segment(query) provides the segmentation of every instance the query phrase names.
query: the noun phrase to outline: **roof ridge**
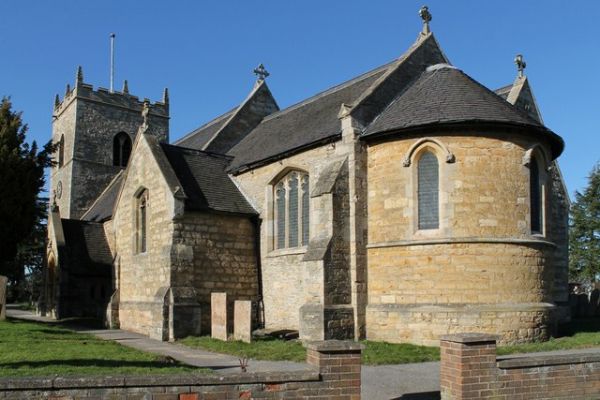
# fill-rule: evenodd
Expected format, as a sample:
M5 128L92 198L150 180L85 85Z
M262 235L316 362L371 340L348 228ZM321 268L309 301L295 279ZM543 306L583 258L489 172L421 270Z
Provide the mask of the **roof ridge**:
M108 184L105 188L96 198L85 213L80 217L80 220L85 221L89 221L84 219L92 210L100 200L114 185L118 178L122 178L124 170L125 169L121 169L113 178Z
M204 150L195 149L183 146L181 146L174 144L164 143L160 143L160 145L164 147L166 146L191 152L196 153L201 153L205 155L217 158L222 158L228 160L234 159L232 158L234 157L228 155L210 151Z
M319 99L327 95L334 93L351 85L357 83L385 70L398 61L398 58L392 61L368 71L348 80L333 86L301 101L293 104L281 110L271 114L264 118L263 121L267 121L287 113Z
M213 125L221 121L226 118L237 109L241 106L239 104L228 111L212 119L188 133L174 142L172 143L175 145L189 138L200 131Z

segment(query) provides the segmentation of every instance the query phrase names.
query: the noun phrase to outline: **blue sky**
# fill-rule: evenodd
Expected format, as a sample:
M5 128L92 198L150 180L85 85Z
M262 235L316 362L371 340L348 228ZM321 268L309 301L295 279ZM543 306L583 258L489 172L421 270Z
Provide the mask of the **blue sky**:
M3 0L0 4L0 95L11 95L15 109L22 110L30 129L30 138L43 143L50 138L52 105L55 94L63 95L67 83L73 84L77 65L83 65L86 82L97 86L109 87L109 33L116 32L116 88L120 90L123 79L128 79L130 93L159 101L164 87L169 87L171 103L171 140L175 140L201 124L239 104L251 90L254 82L253 68L262 61L271 73L267 83L282 108L398 57L411 45L421 28L418 11L423 1L328 1L318 0L288 1L135 1L131 0L61 1ZM562 136L567 145L559 161L570 193L583 188L589 171L600 158L600 80L596 71L600 63L600 1L454 1L427 1L433 16L432 30L452 63L489 88L495 89L512 82L517 74L512 58L522 52L528 65L526 70L547 126Z

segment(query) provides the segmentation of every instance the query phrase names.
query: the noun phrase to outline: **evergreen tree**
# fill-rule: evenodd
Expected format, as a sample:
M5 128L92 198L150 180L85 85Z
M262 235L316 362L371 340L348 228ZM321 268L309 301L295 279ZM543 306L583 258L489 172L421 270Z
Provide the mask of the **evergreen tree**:
M38 201L38 195L45 185L44 168L51 166L51 157L54 147L49 141L40 152L34 140L31 146L26 142L27 125L23 123L20 112L11 111L12 105L9 98L3 97L0 103L0 274L9 277L12 286L18 286L23 279L25 274L23 263L17 262L16 258L20 247L32 236L40 219L40 205Z
M586 283L596 282L600 276L600 162L592 170L588 178L588 185L581 194L578 190L575 195L575 201L571 207L569 241L569 269L571 278Z

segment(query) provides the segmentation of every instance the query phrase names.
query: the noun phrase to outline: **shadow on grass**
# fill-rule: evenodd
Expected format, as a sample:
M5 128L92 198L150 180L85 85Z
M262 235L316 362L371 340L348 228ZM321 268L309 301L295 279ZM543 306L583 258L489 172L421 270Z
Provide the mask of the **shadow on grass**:
M588 332L592 333L596 332L600 332L600 318L596 317L594 318L582 318L574 319L570 322L566 324L559 325L557 331L557 338L569 336L573 336L578 333L583 333Z

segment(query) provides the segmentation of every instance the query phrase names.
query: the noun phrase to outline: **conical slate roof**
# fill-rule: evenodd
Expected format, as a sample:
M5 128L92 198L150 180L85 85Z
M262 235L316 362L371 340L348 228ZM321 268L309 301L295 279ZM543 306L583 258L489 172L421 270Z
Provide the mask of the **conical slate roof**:
M564 144L561 138L525 113L516 108L501 97L475 81L460 70L448 65L436 65L429 68L406 90L397 97L363 132L363 137L368 137L386 133L394 133L421 128L457 124L468 124L473 125L482 124L509 125L531 129L534 133L545 135L550 141L554 156L561 154Z

